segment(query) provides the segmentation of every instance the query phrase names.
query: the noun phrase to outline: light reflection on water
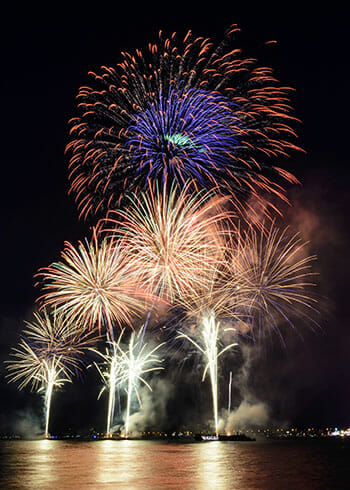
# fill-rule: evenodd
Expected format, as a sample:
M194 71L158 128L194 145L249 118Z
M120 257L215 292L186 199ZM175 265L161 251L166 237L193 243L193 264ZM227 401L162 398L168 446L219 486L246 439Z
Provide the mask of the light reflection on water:
M247 443L213 442L186 444L149 441L111 441L81 442L45 441L17 441L0 443L0 487L8 489L109 489L113 488L130 489L249 489L346 488L349 481L347 466L350 454L350 444L330 444L326 441L310 443L305 441L297 442L259 442Z

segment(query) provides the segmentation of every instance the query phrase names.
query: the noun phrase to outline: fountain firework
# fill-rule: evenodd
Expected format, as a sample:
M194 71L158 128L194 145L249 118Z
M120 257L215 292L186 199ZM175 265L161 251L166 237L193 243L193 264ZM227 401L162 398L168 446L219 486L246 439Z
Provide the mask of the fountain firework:
M123 350L119 343L116 345L119 352L120 371L117 379L120 384L126 384L127 402L125 424L125 437L129 437L130 421L130 413L133 394L135 393L137 399L140 407L142 406L142 401L139 393L138 386L141 383L147 387L152 392L152 388L143 376L145 374L163 369L159 364L163 361L155 354L164 343L159 344L152 349L148 350L147 343L143 341L143 328L142 326L136 336L134 330L131 334L127 350Z
M106 434L108 438L112 436L111 428L113 423L115 404L115 394L118 387L118 379L121 371L120 356L118 347L124 332L124 330L122 330L117 341L109 341L104 354L92 347L91 350L100 356L104 360L100 363L94 362L93 364L98 371L103 381L104 385L99 394L98 399L100 398L103 392L108 390L108 405L106 427Z
M124 385L127 396L127 400L125 426L125 437L129 436L129 427L130 413L133 394L135 393L140 407L142 403L138 388L139 383L144 384L148 389L152 391L150 384L143 377L144 374L163 369L162 367L157 365L162 362L155 353L164 343L160 344L150 350L147 349L147 343L143 343L143 337L144 329L142 326L136 336L134 332L131 333L128 345L126 349L122 347L121 343L125 330L122 330L117 341L108 342L109 346L104 354L93 348L91 350L96 353L103 359L102 363L94 363L104 383L104 385L99 394L98 399L106 389L109 393L108 400L107 427L107 437L112 437L111 428L113 421L115 401L115 394L117 389Z
M196 331L196 340L191 336L181 331L177 338L185 338L194 345L197 350L202 353L206 361L202 379L204 381L208 372L209 372L212 396L212 401L214 418L215 430L216 435L218 435L218 358L225 352L238 344L236 342L228 344L220 350L218 346L221 338L220 329L220 322L217 321L214 312L212 312L202 317L200 324L202 326L200 327L199 336ZM226 331L232 331L235 329L229 328L223 330Z
M67 382L72 382L73 375L81 368L82 363L81 354L98 338L90 334L84 334L80 328L71 325L65 318L55 312L51 317L45 309L42 314L34 313L35 321L31 323L27 322L27 327L24 331L24 336L20 341L19 346L11 351L12 358L7 362L8 376L10 382L19 382L19 390L30 384L31 389L39 393L44 391L45 397L45 437L49 438L49 423L53 390L60 388Z

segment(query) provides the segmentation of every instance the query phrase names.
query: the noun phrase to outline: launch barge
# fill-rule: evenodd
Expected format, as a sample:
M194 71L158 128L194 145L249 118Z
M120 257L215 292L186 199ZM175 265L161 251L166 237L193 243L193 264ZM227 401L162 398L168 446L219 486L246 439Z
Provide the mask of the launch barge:
M246 442L251 441L255 441L256 439L255 438L251 438L245 435L246 434L220 435L208 435L196 434L194 437L196 441L242 441Z

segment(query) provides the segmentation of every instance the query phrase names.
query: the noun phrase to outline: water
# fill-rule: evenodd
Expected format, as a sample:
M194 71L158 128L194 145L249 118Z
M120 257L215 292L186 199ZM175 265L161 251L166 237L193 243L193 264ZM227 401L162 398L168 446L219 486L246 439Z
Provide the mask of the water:
M6 489L49 489L54 490L77 489L263 489L317 489L350 488L349 468L350 444L340 441L286 441L264 442L232 442L172 443L153 441L116 441L72 442L44 441L20 441L0 442L0 487Z

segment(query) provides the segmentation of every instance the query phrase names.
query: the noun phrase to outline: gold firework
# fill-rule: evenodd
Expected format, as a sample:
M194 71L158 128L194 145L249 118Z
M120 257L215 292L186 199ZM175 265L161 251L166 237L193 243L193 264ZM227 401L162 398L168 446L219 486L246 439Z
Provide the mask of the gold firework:
M163 192L157 186L145 193L134 195L127 210L113 213L109 220L109 224L114 226L112 232L122 239L142 274L142 281L147 290L173 303L197 293L198 289L205 289L209 283L208 277L217 267L223 256L223 243L220 230L220 223L229 216L222 206L225 199L216 197L211 193L203 193L191 194L187 185L180 191L176 185L172 185L168 191L166 184Z
M131 325L131 319L133 315L143 312L149 296L140 288L133 258L129 253L129 249L118 242L105 238L99 243L95 229L91 242L79 243L77 249L67 241L60 262L54 263L49 267L41 270L38 275L42 277L44 293L40 299L46 305L54 306L58 312L63 312L72 321L90 328L97 326L100 331L104 325L113 339L113 324L120 325L125 322Z

